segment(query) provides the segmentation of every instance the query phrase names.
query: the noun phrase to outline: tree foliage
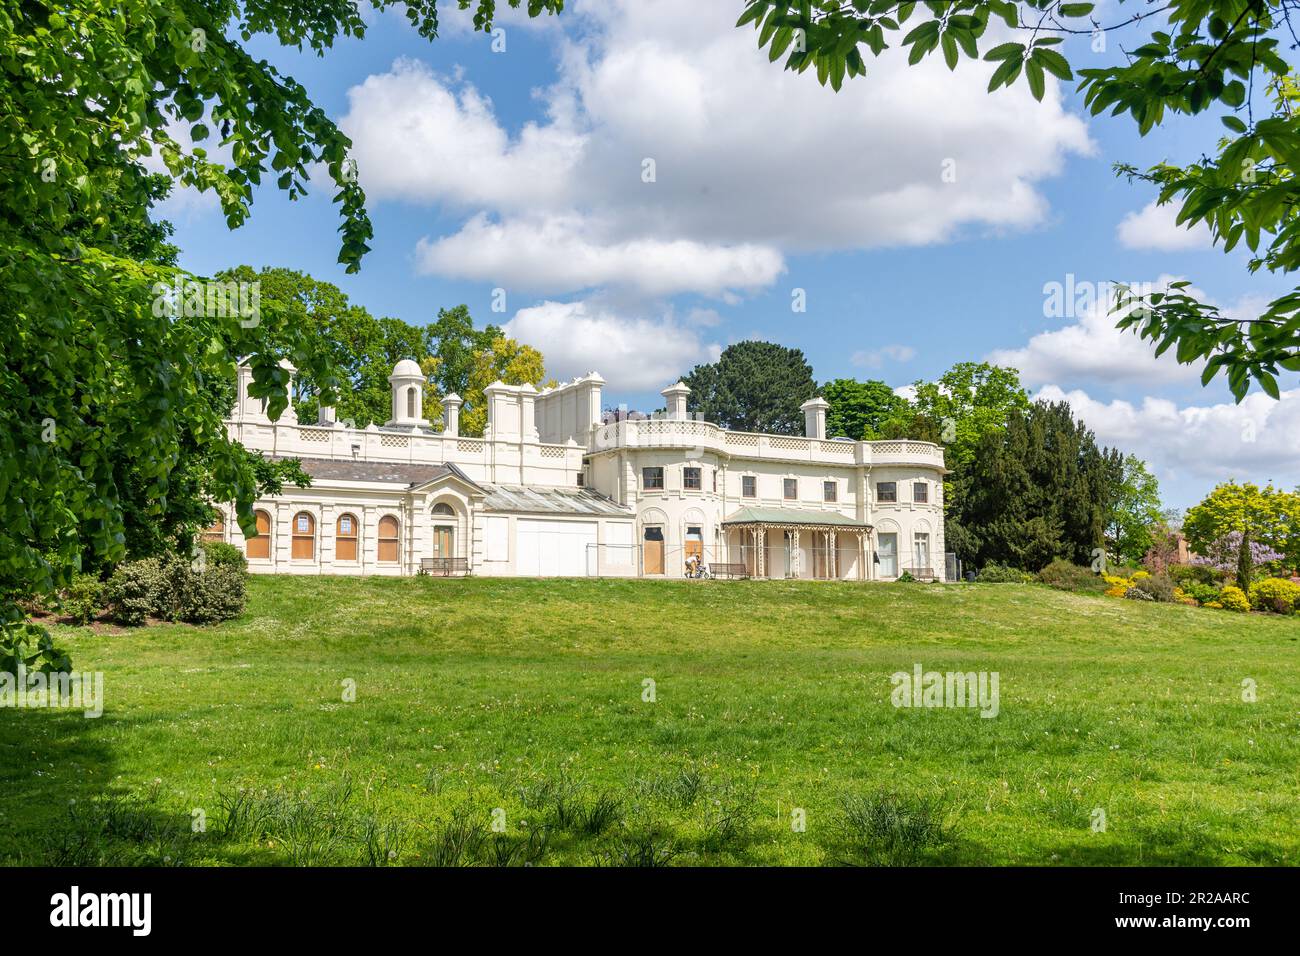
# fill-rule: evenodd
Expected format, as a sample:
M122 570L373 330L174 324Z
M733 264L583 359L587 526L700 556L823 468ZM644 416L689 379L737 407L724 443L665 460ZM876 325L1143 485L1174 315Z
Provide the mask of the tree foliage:
M869 440L881 437L883 423L906 407L907 402L885 383L878 380L861 381L843 378L827 382L819 393L830 405L827 411L826 432L828 437L846 437L856 440Z
M1080 421L1075 420L1068 403L1036 402L1025 409L1013 409L1004 429L985 432L967 468L968 481L958 520L972 539L973 551L967 558L980 565L991 561L1036 571L1058 558L1091 566L1104 544L1104 533L1123 479L1124 457L1117 451L1099 448L1091 431Z
M1090 113L1128 114L1143 136L1173 117L1217 112L1226 132L1214 153L1183 165L1164 162L1145 171L1120 162L1116 171L1159 187L1158 202L1178 204L1177 223L1189 227L1203 223L1227 253L1243 243L1250 252L1249 269L1291 274L1300 263L1300 188L1293 171L1300 152L1297 87L1281 46L1298 43L1291 17L1300 8L1291 0L1178 0L1129 6L1102 23L1092 2L1058 0L748 0L737 26L752 24L772 61L785 57L785 68L799 72L815 69L819 81L839 91L845 79L868 74L864 50L876 58L892 45L906 49L909 65L938 52L951 70L965 57L995 63L988 86L990 93L1023 79L1034 97L1043 99L1049 75L1068 83L1077 73L1060 44L1068 35L1087 37L1094 54L1111 34L1118 55L1111 65L1077 70L1078 88ZM1154 342L1158 354L1173 348L1180 363L1204 363L1204 383L1222 371L1239 402L1253 381L1276 399L1281 370L1300 371L1300 288L1275 299L1255 318L1232 318L1186 292L1187 283L1177 283L1170 293L1121 292L1114 305L1119 324Z
M1255 547L1261 546L1277 554L1293 568L1300 562L1300 494L1286 492L1269 485L1261 488L1251 483L1228 482L1217 486L1202 502L1187 511L1182 528L1193 551L1221 560L1225 541L1231 538L1237 554L1236 570L1239 587L1248 591L1255 562Z
M1107 524L1106 534L1108 551L1114 559L1121 561L1141 561L1155 543L1155 535L1162 530L1163 516L1161 511L1158 482L1145 463L1134 454L1124 456L1122 476Z
M268 178L294 199L306 192L309 168L321 163L335 185L341 220L339 262L356 271L372 233L346 138L300 86L243 46L258 34L321 53L340 37L361 37L366 24L354 0L302 0L288 5L260 0L80 0L62 5L33 0L0 9L0 312L0 624L9 625L22 617L16 599L65 585L84 561L114 561L125 555L127 534L119 460L129 456L140 495L166 499L186 435L211 449L210 491L236 503L241 526L253 534L252 504L259 484L254 465L227 440L218 410L200 398L210 383L230 380L239 357L250 356L254 397L265 398L275 418L289 402L279 357L288 357L332 402L337 383L327 356L293 313L266 303L256 324L228 314L173 315L159 304L159 292L176 278L172 263L142 260L137 246L160 187L143 165L151 157L160 160L170 181L214 192L232 229L247 219L255 187ZM400 6L421 37L437 34L436 0L408 0ZM476 29L490 28L494 0L457 0L463 9L474 5ZM559 11L561 0L527 0L529 15ZM206 146L215 141L231 159L219 162ZM377 10L399 5L392 0L369 0Z
M817 392L812 370L801 350L766 342L750 340L733 344L724 350L716 363L698 365L681 380L691 389L688 399L688 410L727 429L775 434L798 435L804 432L804 416L800 406Z

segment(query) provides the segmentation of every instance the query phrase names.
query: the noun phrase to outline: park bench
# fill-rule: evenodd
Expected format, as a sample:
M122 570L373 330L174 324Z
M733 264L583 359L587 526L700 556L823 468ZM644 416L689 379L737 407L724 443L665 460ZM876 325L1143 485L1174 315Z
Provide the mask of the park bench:
M435 575L440 576L463 575L468 574L468 558L434 557L434 558L421 558L419 573L423 575Z
M709 565L711 575L715 578L746 578L750 576L747 568L744 563L734 563L716 562Z

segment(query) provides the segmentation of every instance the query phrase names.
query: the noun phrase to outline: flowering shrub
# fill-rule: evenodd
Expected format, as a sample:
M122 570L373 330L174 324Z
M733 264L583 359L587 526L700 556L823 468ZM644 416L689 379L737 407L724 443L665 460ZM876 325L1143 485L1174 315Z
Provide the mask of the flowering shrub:
M1278 578L1268 578L1252 584L1249 593L1249 603L1252 608L1263 611L1271 611L1282 614L1291 614L1300 604L1300 585L1286 579Z
M1216 603L1225 610L1243 613L1250 611L1250 603L1245 593L1239 588L1233 585L1228 585L1223 588Z
M1147 600L1168 603L1175 601L1175 592L1173 583L1169 577L1164 575L1151 575L1144 572L1138 572L1134 577L1133 586L1123 596L1130 599Z
M1105 591L1105 595L1111 597L1124 597L1133 584L1132 579L1124 577L1112 575L1103 575L1102 580L1108 586Z

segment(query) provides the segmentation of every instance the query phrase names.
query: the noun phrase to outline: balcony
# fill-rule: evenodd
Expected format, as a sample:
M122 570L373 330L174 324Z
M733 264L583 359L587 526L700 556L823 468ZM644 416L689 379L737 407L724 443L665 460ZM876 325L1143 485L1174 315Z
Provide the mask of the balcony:
M909 440L891 440L860 442L811 439L805 437L731 431L700 420L643 419L629 420L596 426L591 430L590 451L594 453L630 448L687 449L698 453L712 451L733 457L846 465L924 465L944 469L943 448L933 443Z

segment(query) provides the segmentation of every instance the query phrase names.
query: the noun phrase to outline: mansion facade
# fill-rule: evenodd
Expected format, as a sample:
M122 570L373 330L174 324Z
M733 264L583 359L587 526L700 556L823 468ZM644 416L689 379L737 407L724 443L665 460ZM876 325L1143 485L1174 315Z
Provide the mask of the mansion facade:
M336 421L332 409L323 407L316 424L300 423L290 405L276 422L268 419L264 401L250 397L251 369L240 367L238 401L227 425L231 438L272 458L298 458L313 482L256 503L257 536L245 539L228 507L204 537L231 542L246 553L253 573L321 574L682 577L690 566L707 565L713 576L788 577L850 580L894 580L906 571L919 578L944 578L943 449L931 443L907 440L865 441L826 437L826 400L806 401L804 437L731 431L687 416L688 387L679 382L664 390L667 414L649 419L603 422L601 377L596 372L547 390L495 383L486 390L487 424L483 438L459 435L460 397L445 396L443 421L433 424L422 416L424 377L415 361L402 360L391 374L392 414L386 425L357 429Z

